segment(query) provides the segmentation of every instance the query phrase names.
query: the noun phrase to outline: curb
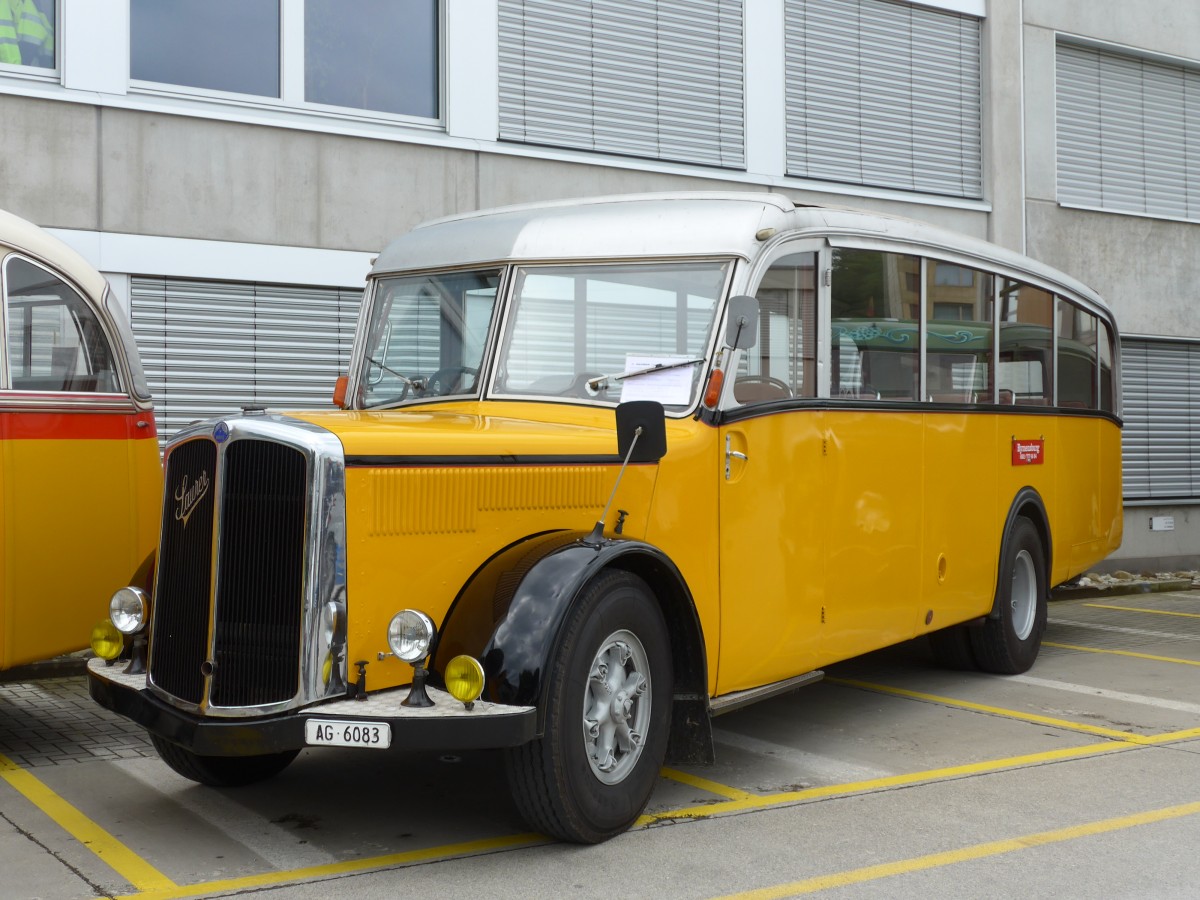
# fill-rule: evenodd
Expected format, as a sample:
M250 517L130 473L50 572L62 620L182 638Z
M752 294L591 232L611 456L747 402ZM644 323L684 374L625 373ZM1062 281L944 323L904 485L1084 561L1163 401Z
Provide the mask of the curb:
M1177 580L1147 581L1134 581L1112 585L1081 587L1062 586L1051 591L1050 600L1089 599L1164 592L1185 591L1193 589L1194 581L1190 579L1179 579Z

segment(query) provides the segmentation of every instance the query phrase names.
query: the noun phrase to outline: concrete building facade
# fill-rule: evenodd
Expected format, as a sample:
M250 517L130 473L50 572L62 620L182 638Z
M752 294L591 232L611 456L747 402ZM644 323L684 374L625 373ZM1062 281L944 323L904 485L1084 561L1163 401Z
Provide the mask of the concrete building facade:
M384 110L312 100L318 90L315 24L336 7L313 0L257 0L277 44L267 58L278 79L260 93L217 88L148 52L172 39L144 0L38 0L54 26L54 52L33 65L0 65L0 206L54 231L101 268L130 312L156 389L165 396L165 426L243 403L324 404L352 331L354 307L371 259L387 241L422 220L478 208L596 194L703 189L780 191L798 202L860 207L909 216L1022 251L1085 281L1109 301L1122 328L1127 380L1137 359L1136 392L1124 394L1128 429L1125 543L1111 567L1174 569L1200 564L1200 110L1200 6L1188 0L699 0L419 0L362 6L381 15L368 30L427 44L434 74L411 73L419 97ZM277 334L230 351L223 324L266 304L285 320ZM301 391L287 351L288 333L320 367ZM1104 111L1129 99L1125 77L1145 81L1140 117ZM1156 394L1171 372L1182 372L1183 400L1163 405ZM202 20L213 3L171 4ZM239 68L212 51L201 59L217 70ZM331 343L307 342L306 329L336 336ZM1179 164L1151 177L1149 159ZM1128 201L1139 180L1152 182L1138 202Z

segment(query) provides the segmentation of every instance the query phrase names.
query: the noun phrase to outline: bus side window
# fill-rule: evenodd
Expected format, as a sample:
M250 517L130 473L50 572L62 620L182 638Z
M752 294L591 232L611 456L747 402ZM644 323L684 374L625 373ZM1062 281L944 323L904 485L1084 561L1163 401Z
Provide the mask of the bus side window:
M1049 292L1005 278L1000 289L999 359L996 378L1001 391L1011 391L1016 405L1047 406L1052 403L1054 371L1052 332L1055 296Z
M765 402L796 397L812 398L816 393L816 252L789 254L775 261L763 276L756 293L759 304L759 332L757 344L742 356L733 388L734 398L739 404Z
M831 336L830 397L836 399L916 401L919 381L920 258L916 256L865 250L834 249L831 297Z
M975 269L930 259L926 268L926 391L928 400L947 403L991 403L995 376L992 347L993 276Z
M6 262L7 310L8 322L7 349L11 388L39 392L116 392L119 386L113 354L95 313L71 287L50 272L23 259L12 257Z
M1062 407L1095 409L1099 407L1097 393L1098 328L1096 316L1059 297L1058 304L1058 349L1057 360L1058 382L1058 405Z

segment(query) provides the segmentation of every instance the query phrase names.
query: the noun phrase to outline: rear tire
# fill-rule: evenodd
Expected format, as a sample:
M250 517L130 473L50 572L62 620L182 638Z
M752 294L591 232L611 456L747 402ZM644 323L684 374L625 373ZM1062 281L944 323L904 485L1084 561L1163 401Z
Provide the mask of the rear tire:
M544 698L546 717L543 737L505 753L506 770L513 799L524 820L534 829L557 838L578 843L599 843L628 829L645 808L664 759L670 720L673 676L669 641L661 611L645 582L630 573L613 569L597 577L584 591L563 626L562 639L547 674Z
M162 760L179 775L202 784L218 787L230 787L243 786L273 777L287 767L298 755L299 749L266 755L223 757L198 755L158 736L151 734L151 741Z
M972 649L979 667L985 671L1000 674L1018 674L1027 671L1033 664L1038 654L1047 619L1047 579L1045 555L1038 530L1028 518L1018 517L1004 540L997 591L996 618L988 617L983 627L970 630Z

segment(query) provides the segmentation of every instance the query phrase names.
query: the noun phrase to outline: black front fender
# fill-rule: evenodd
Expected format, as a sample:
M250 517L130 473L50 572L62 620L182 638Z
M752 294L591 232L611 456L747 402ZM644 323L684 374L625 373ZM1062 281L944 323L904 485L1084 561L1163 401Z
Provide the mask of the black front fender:
M615 564L637 571L638 565L626 565L636 557L641 563L649 559L683 584L677 569L659 549L640 541L617 539L584 542L584 532L563 531L532 536L502 550L486 562L463 588L447 616L439 636L433 669L440 672L454 655L465 653L481 659L486 677L485 700L514 705L540 705L543 686L563 622L582 590L600 571Z

